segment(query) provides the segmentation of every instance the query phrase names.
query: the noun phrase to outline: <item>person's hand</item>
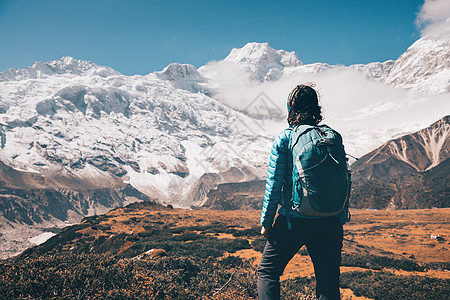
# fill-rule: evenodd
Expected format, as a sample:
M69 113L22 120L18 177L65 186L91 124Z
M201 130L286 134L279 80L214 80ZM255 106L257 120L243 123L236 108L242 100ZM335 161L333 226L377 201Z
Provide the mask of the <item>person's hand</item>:
M270 232L270 228L262 227L261 230L261 235L265 236L264 237L268 239L269 237Z

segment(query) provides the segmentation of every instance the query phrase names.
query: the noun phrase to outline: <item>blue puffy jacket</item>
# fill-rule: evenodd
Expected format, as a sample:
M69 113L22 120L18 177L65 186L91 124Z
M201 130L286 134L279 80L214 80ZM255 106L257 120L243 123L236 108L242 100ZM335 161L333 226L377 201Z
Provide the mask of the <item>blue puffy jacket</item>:
M292 155L289 147L292 131L289 127L279 134L275 139L272 146L270 156L267 178L263 205L261 217L261 225L267 228L271 228L279 204L285 199L290 200L292 192L292 171L293 167L292 162ZM304 216L297 212L291 209L289 205L282 205L278 211L280 215L285 215L288 213L291 218L322 218L320 217L312 217ZM350 220L350 217L348 209L348 201L342 212L338 216L343 224Z

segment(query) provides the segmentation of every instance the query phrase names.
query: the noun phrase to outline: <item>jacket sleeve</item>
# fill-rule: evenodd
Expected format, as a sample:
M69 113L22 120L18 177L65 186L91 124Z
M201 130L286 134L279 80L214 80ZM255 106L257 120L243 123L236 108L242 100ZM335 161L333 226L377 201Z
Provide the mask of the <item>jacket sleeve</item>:
M278 135L275 139L272 146L270 156L267 178L264 199L261 217L261 225L270 228L272 225L281 196L282 185L285 179L286 169L288 164L289 144L289 133L287 129Z

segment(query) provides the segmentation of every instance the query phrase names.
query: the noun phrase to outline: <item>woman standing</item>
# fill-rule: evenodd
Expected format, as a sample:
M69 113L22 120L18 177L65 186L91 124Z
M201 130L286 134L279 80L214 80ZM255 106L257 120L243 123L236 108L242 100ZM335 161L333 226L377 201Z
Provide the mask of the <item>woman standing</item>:
M290 127L280 133L275 139L271 151L265 194L261 217L262 235L268 239L263 254L258 270L258 300L280 299L280 286L279 279L288 263L304 244L306 246L314 266L316 281L316 295L318 299L340 299L339 284L341 253L343 237L343 224L349 220L348 205L348 200L344 208L338 215L325 217L321 216L306 216L293 209L288 205L281 205L278 211L278 217L274 220L280 199L290 199L292 194L292 183L293 165L290 144L293 128L299 125L317 126L322 119L317 93L311 85L297 85L288 97L288 122Z

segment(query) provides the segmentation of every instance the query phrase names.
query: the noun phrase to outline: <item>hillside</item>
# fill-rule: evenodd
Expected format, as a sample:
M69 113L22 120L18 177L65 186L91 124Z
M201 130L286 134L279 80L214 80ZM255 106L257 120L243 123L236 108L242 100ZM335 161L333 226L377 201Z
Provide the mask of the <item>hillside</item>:
M353 206L358 208L397 209L444 207L450 207L450 164L450 141L449 137L450 127L450 117L446 116L423 130L389 141L377 149L362 157L352 165L352 172L353 186L351 202Z
M103 299L107 298L142 299L256 299L255 268L260 258L264 240L259 234L258 211L222 211L173 209L149 202L143 202L116 209L104 215L85 218L81 224L69 227L43 244L29 249L20 256L0 262L0 293L9 299L38 298L78 298ZM392 212L370 211L353 211L353 222L346 226L343 255L341 283L343 299L354 299L355 295L367 299L444 299L449 292L449 273L441 270L450 268L450 253L447 246L450 232L446 225L448 221L448 209L440 210L417 210ZM293 259L282 278L283 299L297 299L301 297L311 297L314 292L314 281L312 277L312 267L306 249L302 249ZM152 249L160 249L144 256L139 255ZM430 239L430 235L440 235L440 239Z
M216 188L209 191L207 195L207 199L202 207L215 210L260 210L263 202L266 182L265 180L255 180L255 181L236 183L231 183L219 184Z
M41 237L53 235L69 224L80 222L84 216L105 213L114 207L120 207L136 201L148 201L152 199L143 194L128 184L118 181L111 180L102 183L84 180L70 174L56 173L46 177L34 172L26 172L9 167L0 161L0 258L4 258L17 255L27 248L41 242Z

